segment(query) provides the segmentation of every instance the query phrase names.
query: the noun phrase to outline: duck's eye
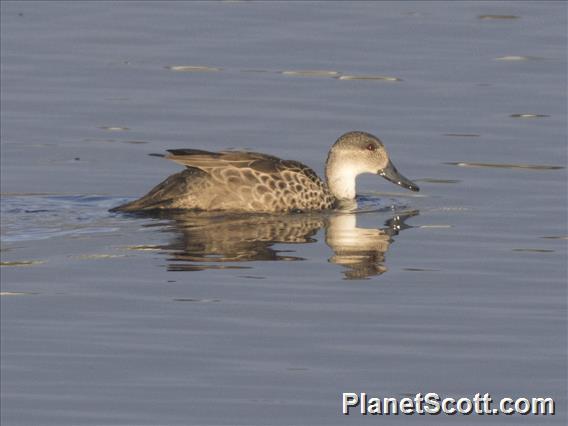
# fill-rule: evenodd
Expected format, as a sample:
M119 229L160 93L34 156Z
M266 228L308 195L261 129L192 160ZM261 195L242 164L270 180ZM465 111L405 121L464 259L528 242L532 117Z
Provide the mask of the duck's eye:
M376 150L376 146L373 144L368 144L366 148L368 148L366 149L370 151L374 151Z

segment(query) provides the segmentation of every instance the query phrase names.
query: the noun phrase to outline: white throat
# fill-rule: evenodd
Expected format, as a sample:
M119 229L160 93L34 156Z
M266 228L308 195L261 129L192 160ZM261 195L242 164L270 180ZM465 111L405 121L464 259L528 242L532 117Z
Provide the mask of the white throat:
M360 171L352 165L348 164L340 164L332 163L327 165L326 170L326 175L330 191L338 200L353 200L356 195L356 178Z

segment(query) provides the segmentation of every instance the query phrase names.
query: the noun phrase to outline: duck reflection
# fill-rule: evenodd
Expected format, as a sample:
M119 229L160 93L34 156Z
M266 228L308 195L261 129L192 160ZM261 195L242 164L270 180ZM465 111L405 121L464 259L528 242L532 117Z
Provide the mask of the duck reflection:
M171 227L177 235L169 244L159 247L170 254L168 271L192 271L210 269L231 269L248 267L234 263L256 261L296 261L305 259L291 254L293 250L283 250L273 247L278 244L304 244L318 242L316 235L321 228L325 229L325 242L333 252L329 262L342 266L345 279L361 279L379 275L387 271L385 264L385 254L388 250L394 238L400 231L410 227L404 223L407 218L418 215L418 210L397 213L387 220L381 228L357 228L357 217L363 213L337 213L317 214L305 213L276 215L272 214L238 215L186 212L174 212L160 213L159 218L172 220Z
M385 254L393 241L392 237L398 234L401 230L410 227L403 222L409 217L414 216L419 213L416 211L394 216L387 221L384 227L376 229L368 228L358 228L356 222L357 218L355 214L347 214L330 216L326 230L326 242L335 254L328 260L332 263L344 266L346 269L344 273L346 279L360 279L382 274L387 271L385 264Z

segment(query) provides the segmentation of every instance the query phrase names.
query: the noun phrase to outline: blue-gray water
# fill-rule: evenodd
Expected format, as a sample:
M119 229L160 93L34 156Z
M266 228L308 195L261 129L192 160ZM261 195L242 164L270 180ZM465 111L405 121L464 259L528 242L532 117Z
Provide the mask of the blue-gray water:
M566 100L566 3L528 2L326 2L159 2L1 2L1 188L2 192L1 403L2 425L140 425L441 424L566 424L566 251L567 247ZM375 133L383 140L399 170L422 186L420 194L409 193L373 175L359 178L360 213L349 215L135 217L108 213L107 209L144 193L180 166L149 155L171 148L247 148L305 162L321 174L327 150L339 135L354 128ZM341 391L398 397L423 391L458 397L488 392L493 396L551 396L557 400L556 416L427 416L378 418L339 415Z

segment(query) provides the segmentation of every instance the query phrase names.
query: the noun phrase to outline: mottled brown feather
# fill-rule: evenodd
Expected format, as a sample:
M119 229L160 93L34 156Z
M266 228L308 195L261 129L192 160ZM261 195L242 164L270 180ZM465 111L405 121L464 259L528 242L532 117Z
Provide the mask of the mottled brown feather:
M283 160L273 156L255 152L223 151L218 153L191 149L168 150L166 158L186 167L186 171L173 175L157 186L139 200L120 206L115 210L128 211L167 209L224 210L265 212L319 210L333 207L335 200L324 183L313 170L299 162L290 160Z

